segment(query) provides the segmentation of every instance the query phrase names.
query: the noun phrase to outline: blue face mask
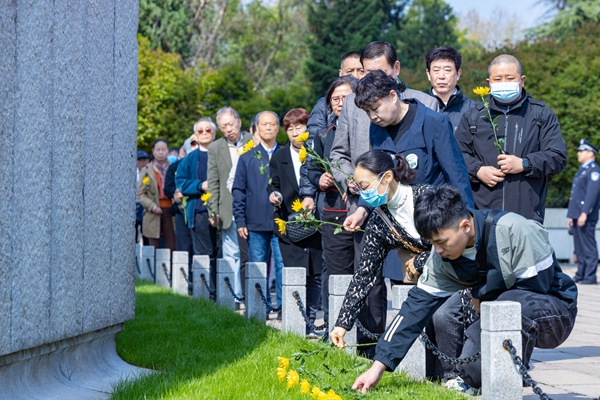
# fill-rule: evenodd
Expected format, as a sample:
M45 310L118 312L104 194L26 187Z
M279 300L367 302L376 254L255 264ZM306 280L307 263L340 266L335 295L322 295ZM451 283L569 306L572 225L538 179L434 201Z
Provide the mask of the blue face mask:
M387 203L388 198L387 187L386 192L382 195L378 193L377 189L381 183L383 176L381 176L378 183L372 188L360 191L360 196L367 205L374 208L378 207Z
M497 83L490 83L491 95L497 100L502 103L509 103L516 99L520 94L519 82L499 82Z
M167 161L172 164L178 161L178 156L172 154L167 156Z

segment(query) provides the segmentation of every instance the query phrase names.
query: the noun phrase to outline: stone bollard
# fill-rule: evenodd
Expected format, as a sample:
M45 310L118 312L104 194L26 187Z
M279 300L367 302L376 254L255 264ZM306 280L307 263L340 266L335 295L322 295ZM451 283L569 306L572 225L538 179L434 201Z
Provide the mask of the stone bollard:
M207 285L210 285L210 257L207 255L194 255L193 258L193 299L201 298L210 299L210 291ZM203 276L205 280L203 282Z
M135 256L136 258L135 263L136 261L135 278L137 279L141 279L143 262L142 249L142 245L136 242L135 247Z
M349 285L352 279L352 275L329 275L329 314L328 329L330 333L333 330ZM357 339L356 334L357 330L356 325L344 335L344 340L347 345L353 345L357 344ZM345 350L348 353L354 353L356 348L349 348Z
M142 246L142 264L140 265L141 271L141 278L150 282L155 282L155 250L154 246Z
M227 277L232 288L234 283L234 265L235 261L232 259L217 259L217 268L216 299L217 305L221 306L225 306L235 311L235 299L233 296L225 279ZM207 283L209 279L209 274L206 274Z
M306 323L298 307L297 302L293 295L294 292L298 292L300 298L306 308L306 268L300 267L283 267L282 281L283 285L282 290L282 330L285 332L291 332L299 335L303 337L306 335Z
M246 265L246 286L245 291L246 319L248 320L253 317L263 322L266 321L266 306L262 299L260 294L255 286L258 282L261 286L262 291L266 298L267 287L265 287L266 277L266 263L260 262L248 262Z
M156 279L155 283L160 286L167 288L171 288L171 249L156 249L156 256L155 279Z
M510 354L502 345L505 340L510 339L519 356L522 356L521 317L521 307L519 303L510 301L481 302L481 361L482 383L482 395L483 399L521 400L523 397L522 378L517 371Z
M174 292L180 294L188 296L189 292L189 257L187 251L176 251L172 253L172 287Z
M408 377L421 380L426 378L426 351L425 344L418 338L417 338L402 361L396 369L395 372L404 371ZM392 287L392 309L397 312L399 312L403 303L407 300L409 290L415 286L413 285L396 285Z

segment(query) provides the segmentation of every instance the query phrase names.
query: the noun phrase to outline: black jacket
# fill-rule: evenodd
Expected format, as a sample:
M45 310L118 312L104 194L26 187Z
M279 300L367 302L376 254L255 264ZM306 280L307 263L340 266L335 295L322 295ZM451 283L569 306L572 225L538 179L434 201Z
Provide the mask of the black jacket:
M528 159L532 169L528 172L506 175L505 180L492 188L485 185L477 177L477 173L482 166L491 166L498 167L497 160L498 152L494 144L494 136L490 121L486 118L487 112L481 102L476 105L478 112L472 119L470 110L464 114L455 135L457 141L465 160L472 188L475 207L479 209L498 209L518 213L526 218L543 222L545 211L545 203L547 191L547 176L560 173L566 166L566 145L556 116L544 103L534 100L523 91L521 99L507 108L499 107L492 96L488 97L492 118L499 117L496 122L499 126L498 138L505 138L504 150L506 154ZM475 122L475 133L471 132L469 119Z
M165 196L170 199L174 198L174 194L176 189L175 176L180 159L169 166L165 175L164 190ZM173 202L171 208L172 215L181 213L178 203Z
M454 133L456 131L463 114L470 109L476 106L477 102L463 95L463 94L459 86L456 86L456 93L451 96L447 104L445 104L439 97L435 95L431 87L429 91L429 94L439 101L439 112L445 114L450 118Z

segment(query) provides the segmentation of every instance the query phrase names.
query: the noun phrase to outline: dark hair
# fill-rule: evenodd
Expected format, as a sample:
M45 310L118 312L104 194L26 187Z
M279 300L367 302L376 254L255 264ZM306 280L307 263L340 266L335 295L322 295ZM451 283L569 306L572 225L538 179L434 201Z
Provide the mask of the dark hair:
M294 108L285 115L283 119L283 128L286 132L290 126L299 124L303 125L307 125L308 119L310 118L310 114L306 110L302 108Z
M402 82L390 77L380 70L376 70L370 72L358 82L355 92L356 93L355 100L356 106L362 109L365 109L382 98L389 96L390 91L394 90L400 95L406 88L403 82Z
M349 85L354 93L358 84L358 79L351 75L345 75L337 78L331 83L326 93L325 100L326 107L328 112L332 113L331 100L332 95L336 88L345 85Z
M255 115L251 120L251 131L253 134L256 132L258 117L257 119L257 115Z
M361 65L362 63L364 67L364 59L373 59L377 58L384 55L390 67L393 67L396 61L398 61L396 52L394 47L390 43L381 41L375 41L366 45L361 52L360 59Z
M169 149L169 153L175 151L177 151L178 153L179 149L178 147L170 147Z
M152 151L154 149L155 145L159 143L160 142L164 142L166 144L167 148L169 147L168 142L167 140L163 138L159 138L154 141L151 147Z
M372 173L378 176L390 170L392 171L394 180L402 184L409 184L413 182L416 176L416 171L415 171L409 167L407 162L402 154L391 154L381 150L371 150L361 155L357 160L356 165L366 169Z
M457 71L461 68L462 55L455 49L451 47L447 46L442 46L431 50L427 52L425 57L427 70L430 70L430 66L433 61L442 60L451 60L454 64Z
M343 67L343 64L346 59L351 58L356 58L360 59L361 55L361 52L357 51L352 51L345 53L342 57L340 63L340 71Z
M447 229L460 220L465 218L469 218L469 214L464 200L460 192L455 188L446 184L439 187L431 187L423 191L417 198L415 202L414 217L414 221L417 231L422 238L431 239L432 235L437 233L442 229Z

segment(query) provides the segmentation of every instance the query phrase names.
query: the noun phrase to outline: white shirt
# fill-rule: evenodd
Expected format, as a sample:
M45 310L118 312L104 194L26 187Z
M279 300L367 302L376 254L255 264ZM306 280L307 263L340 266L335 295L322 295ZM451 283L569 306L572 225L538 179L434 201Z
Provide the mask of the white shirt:
M420 235L418 233L414 224L414 204L412 187L407 185L399 184L396 192L392 198L388 200L387 205L389 210L396 220L406 231L409 235L416 239L420 239Z
M300 169L302 164L301 163L299 159L299 149L297 149L293 146L290 143L289 149L290 147L290 152L293 164L295 174L298 185L299 187L300 185Z

